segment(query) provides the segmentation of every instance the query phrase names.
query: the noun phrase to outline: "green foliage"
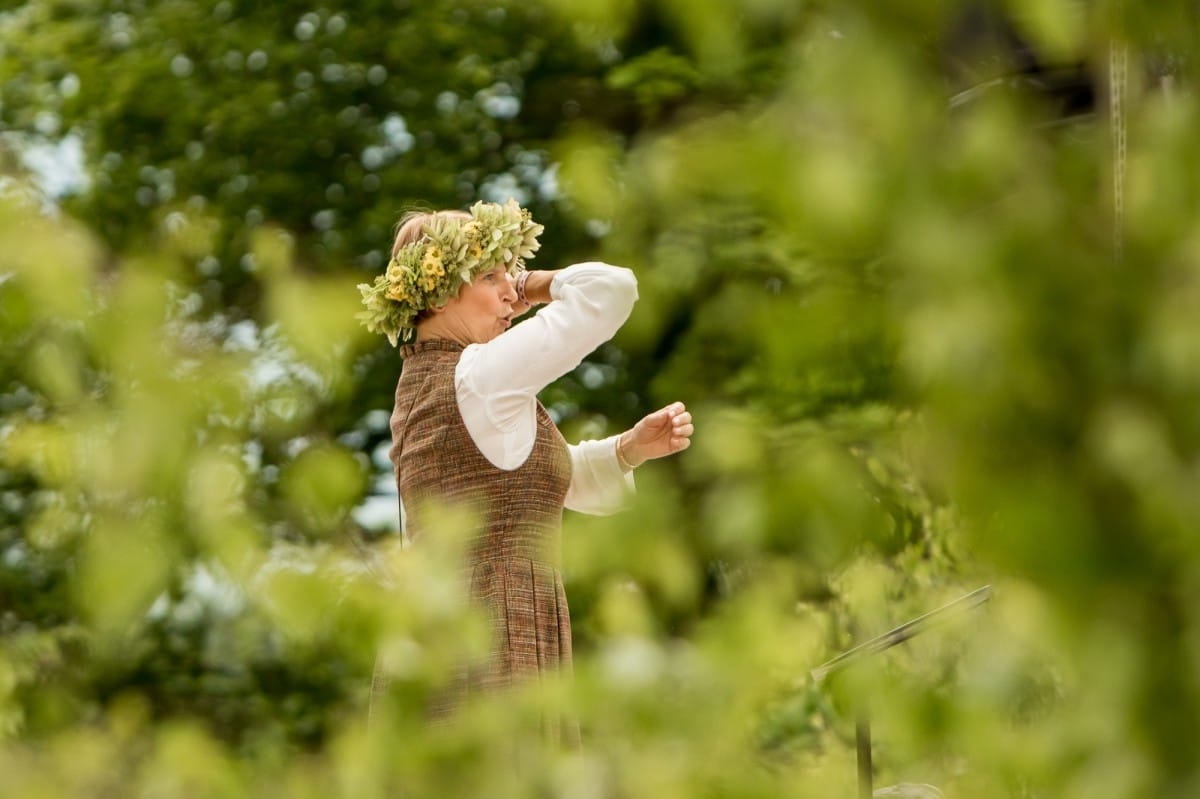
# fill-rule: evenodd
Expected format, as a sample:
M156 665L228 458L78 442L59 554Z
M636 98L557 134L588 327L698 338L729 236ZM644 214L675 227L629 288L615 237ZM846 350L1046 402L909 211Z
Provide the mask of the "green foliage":
M27 3L4 18L5 124L44 139L77 133L84 141L90 186L66 205L101 232L107 243L125 251L155 244L159 223L217 224L208 240L188 253L195 282L212 284L203 295L215 308L251 312L259 289L251 241L262 223L278 225L295 237L297 256L306 268L324 271L353 264L375 271L386 263L393 223L409 204L462 207L502 176L527 195L541 219L551 211L537 188L546 164L538 152L548 132L547 115L559 118L554 96L538 97L535 108L520 114L528 76L536 71L548 88L578 51L558 49L555 21L529 5L462 2L451 9L428 3L370 3L349 9L315 8L302 4L88 2Z
M1194 4L995 3L1046 71L987 84L1020 68L1019 54L958 42L960 4L632 3L365 3L352 8L75 0L24 4L0 15L0 113L12 153L78 136L90 182L54 206L5 176L0 221L0 796L850 796L855 717L871 713L879 782L935 782L951 796L1193 796L1197 786L1197 493L1200 255ZM619 338L544 395L571 438L609 434L665 400L685 399L698 420L694 446L681 457L643 467L631 509L611 518L568 516L563 556L578 645L575 676L480 700L440 724L427 720L461 660L484 649L486 626L456 588L463 525L452 508L417 547L360 526L352 511L384 471L376 461L399 363L357 329L355 283L381 269L395 218L411 203L460 207L496 193L522 193L547 231L537 264L600 256L638 271L641 301ZM1128 48L1127 162L1114 162L1102 104L1064 118L1050 80L1076 61L1102 81L1113 40ZM986 582L996 589L990 604L818 683L809 672L838 652ZM579 722L586 746L576 753L549 743L561 717ZM366 719L375 660L391 680ZM1123 217L1113 213L1113 171L1122 166Z

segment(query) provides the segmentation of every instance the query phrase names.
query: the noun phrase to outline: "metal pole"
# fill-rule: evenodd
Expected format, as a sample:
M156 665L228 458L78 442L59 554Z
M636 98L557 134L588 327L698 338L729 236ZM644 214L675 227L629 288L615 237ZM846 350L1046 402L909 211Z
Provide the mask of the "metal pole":
M870 724L868 716L865 711L859 717L856 724L856 747L859 794L860 799L873 799L873 775L872 748Z

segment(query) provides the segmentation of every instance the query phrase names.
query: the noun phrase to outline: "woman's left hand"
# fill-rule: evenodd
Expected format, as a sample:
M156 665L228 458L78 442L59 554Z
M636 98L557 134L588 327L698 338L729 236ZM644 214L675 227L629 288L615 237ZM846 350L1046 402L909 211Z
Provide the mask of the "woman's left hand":
M621 458L629 466L635 467L650 459L666 457L688 448L694 429L691 415L682 402L676 402L644 417L632 428L621 435L618 445Z

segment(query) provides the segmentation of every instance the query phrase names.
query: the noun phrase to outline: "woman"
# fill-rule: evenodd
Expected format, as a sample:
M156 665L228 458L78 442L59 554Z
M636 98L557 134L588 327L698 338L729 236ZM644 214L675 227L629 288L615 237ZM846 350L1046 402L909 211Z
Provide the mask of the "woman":
M372 284L359 285L367 308L360 316L370 330L385 333L400 347L404 364L395 395L391 451L410 540L421 538L430 504L457 503L472 508L480 522L471 539L468 562L472 595L486 606L494 622L493 646L487 664L469 675L465 690L491 690L546 671L571 666L571 627L557 557L563 507L596 514L615 512L632 486L632 471L643 462L687 449L693 430L691 414L678 402L642 418L633 428L610 438L567 445L535 394L577 366L588 353L613 336L630 314L638 293L632 271L599 263L584 263L553 271L525 272L524 259L533 256L541 229L512 199L505 205L477 203L469 213L448 211L407 215L398 229L388 270ZM547 307L520 325L512 325L517 316L538 303Z

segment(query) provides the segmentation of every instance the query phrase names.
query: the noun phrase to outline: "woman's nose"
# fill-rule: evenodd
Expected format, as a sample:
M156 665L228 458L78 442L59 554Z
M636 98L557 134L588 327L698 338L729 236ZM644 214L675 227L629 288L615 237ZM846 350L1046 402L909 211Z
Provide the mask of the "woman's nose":
M517 299L517 295L515 287L515 277L514 277L506 272L504 284L505 289L504 298L510 302L515 302Z

